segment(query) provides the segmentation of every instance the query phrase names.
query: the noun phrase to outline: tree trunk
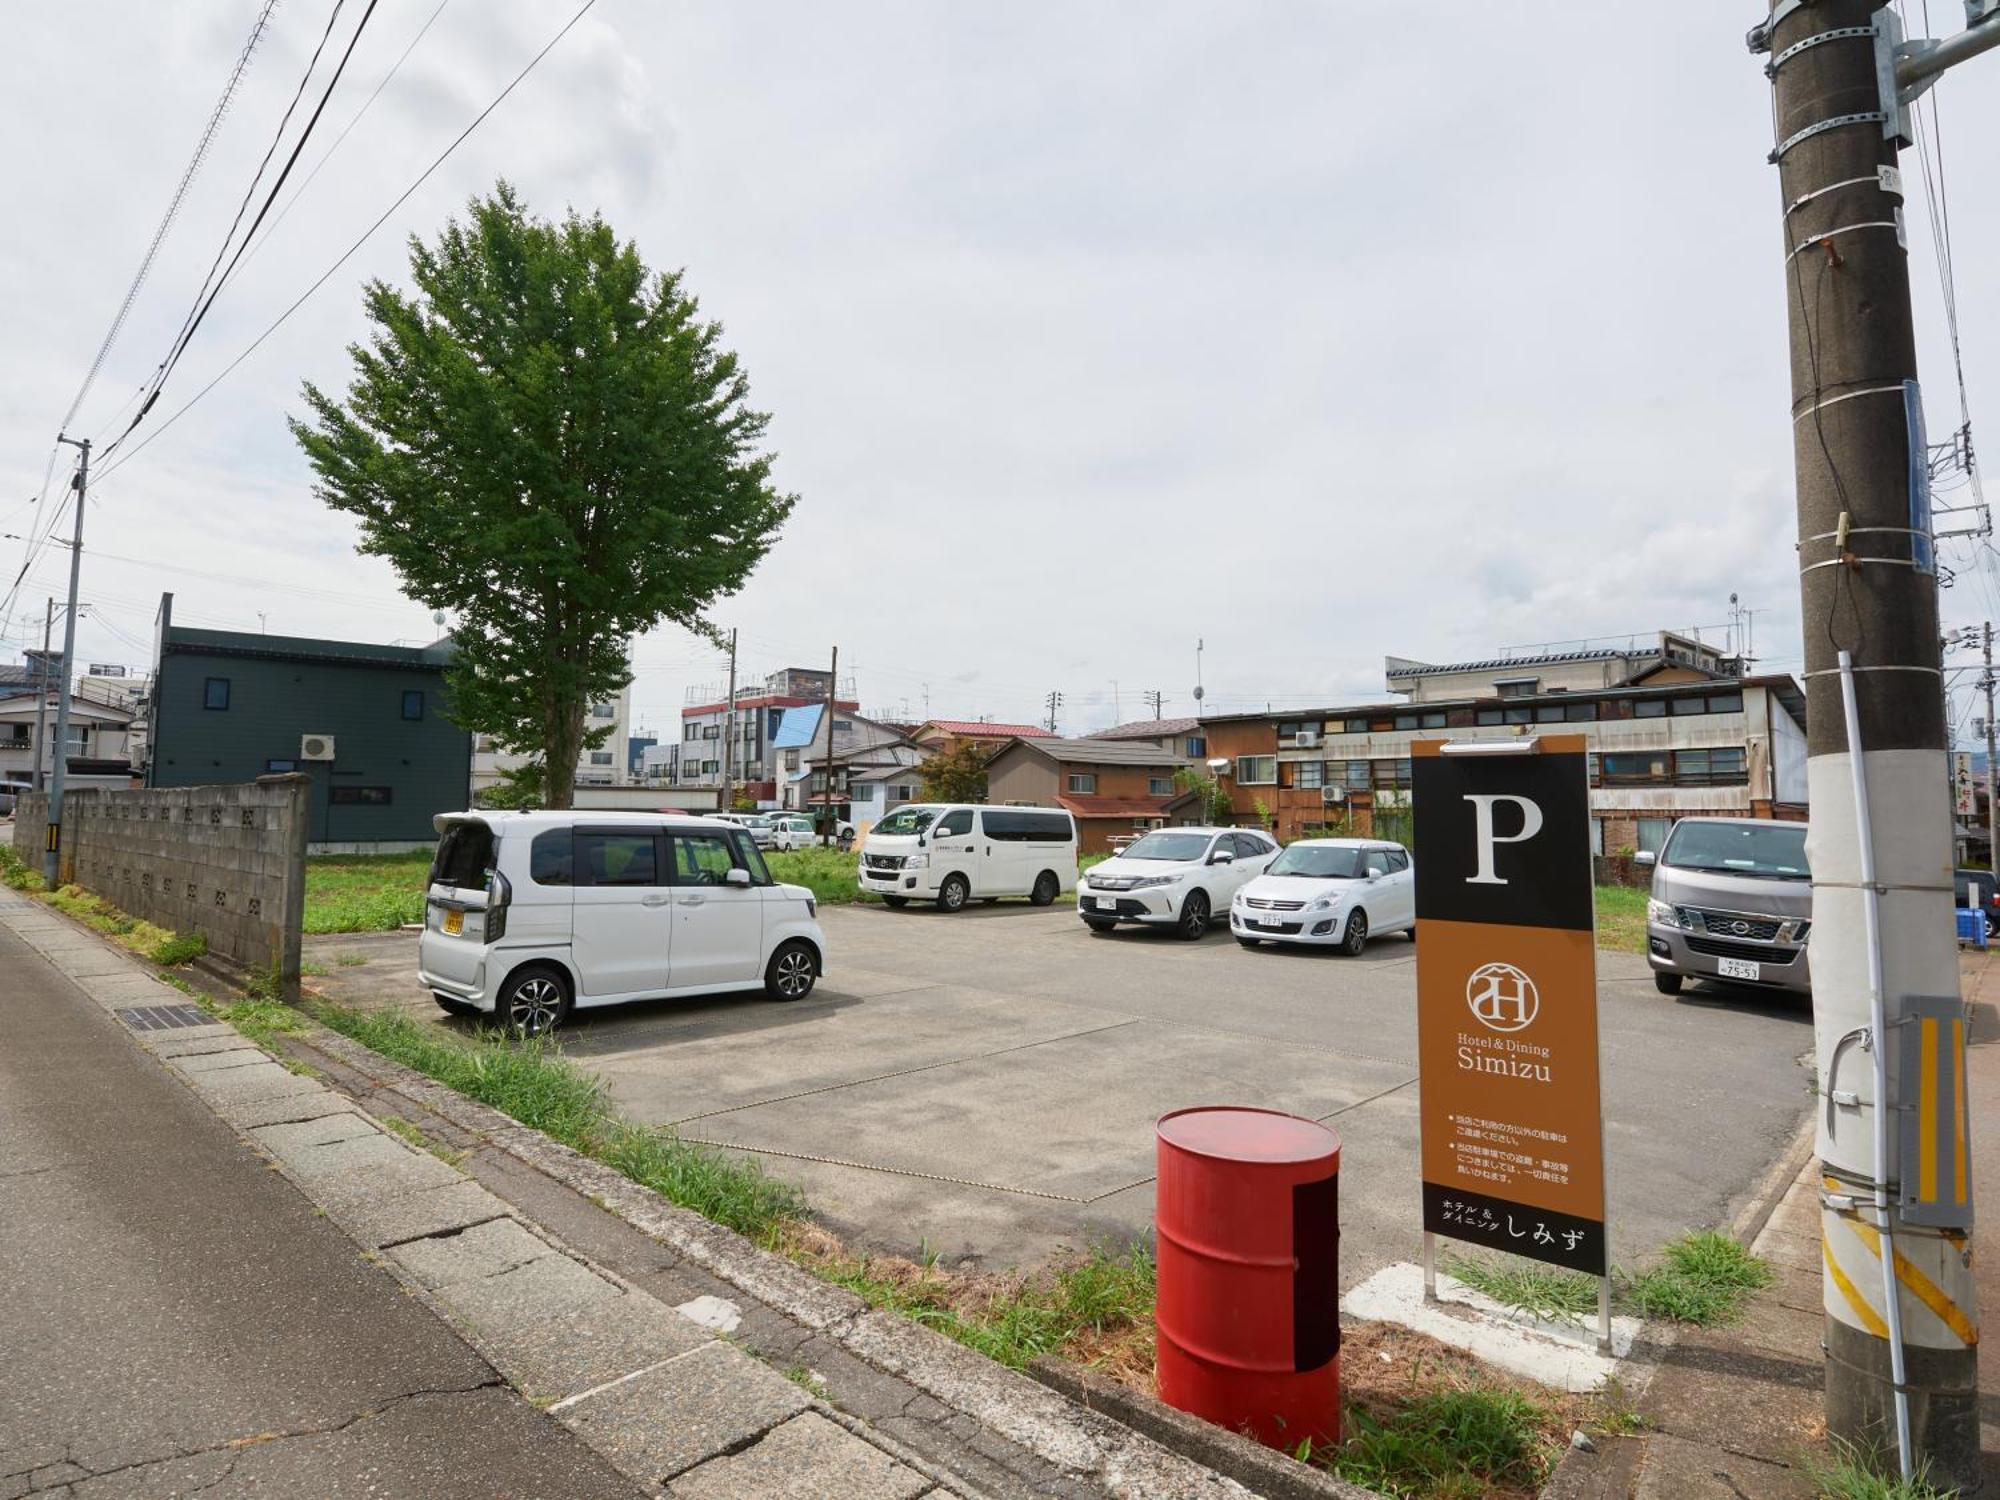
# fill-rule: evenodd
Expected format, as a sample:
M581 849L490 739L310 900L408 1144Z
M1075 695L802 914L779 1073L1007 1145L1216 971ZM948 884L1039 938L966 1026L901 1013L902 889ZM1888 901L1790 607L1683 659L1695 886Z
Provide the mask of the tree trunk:
M568 810L573 806L576 765L581 753L584 719L584 705L579 701L554 705L546 741L544 772L546 807L557 810Z

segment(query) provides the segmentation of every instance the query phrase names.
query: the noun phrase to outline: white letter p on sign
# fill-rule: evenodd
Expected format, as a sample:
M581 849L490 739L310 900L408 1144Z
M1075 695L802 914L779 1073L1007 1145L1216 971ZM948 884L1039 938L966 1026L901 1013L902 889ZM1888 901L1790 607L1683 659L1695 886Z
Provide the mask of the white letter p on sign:
M1494 873L1494 851L1496 844L1523 842L1533 837L1542 828L1543 818L1538 804L1525 797L1508 794L1466 794L1464 799L1475 805L1475 838L1477 846L1477 871L1465 883L1500 884L1509 883ZM1521 809L1522 825L1518 832L1504 836L1496 836L1494 829L1493 805L1498 802L1513 803Z

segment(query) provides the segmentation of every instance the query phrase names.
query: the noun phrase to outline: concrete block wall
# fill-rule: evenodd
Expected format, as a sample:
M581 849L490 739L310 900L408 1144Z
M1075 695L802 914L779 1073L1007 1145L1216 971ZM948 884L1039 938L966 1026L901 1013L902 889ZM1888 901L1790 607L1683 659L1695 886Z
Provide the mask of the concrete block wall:
M299 972L311 782L304 775L279 775L244 783L143 790L78 790L66 794L61 876L136 917L179 932L201 932L213 952L259 972L276 971L287 993L295 991ZM20 797L15 834L16 851L34 868L40 869L46 824L46 794L30 793Z

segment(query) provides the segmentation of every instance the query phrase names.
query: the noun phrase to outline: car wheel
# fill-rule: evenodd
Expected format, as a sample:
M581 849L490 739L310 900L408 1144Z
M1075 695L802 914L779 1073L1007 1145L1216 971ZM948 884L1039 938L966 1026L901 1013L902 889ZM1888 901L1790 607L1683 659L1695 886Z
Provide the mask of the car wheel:
M1206 894L1200 891L1191 892L1184 906L1176 930L1184 940L1199 940L1206 933L1209 921L1210 907Z
M1654 980L1657 990L1663 995L1676 996L1681 993L1683 985L1683 976L1677 973L1654 971Z
M497 1011L510 1034L525 1040L548 1035L567 1021L573 1007L567 979L560 971L544 966L529 966L511 976L503 989Z
M477 1006L466 1001L433 993L433 1000L446 1014L461 1018L475 1017L482 1014Z
M901 909L907 905L908 898L900 895L884 895L882 898L885 905L893 909Z
M955 874L947 877L938 890L937 906L941 911L956 912L963 908L969 898L969 884L963 876Z
M1352 912L1345 928L1340 946L1342 951L1349 957L1359 956L1364 950L1368 935L1368 923L1364 912L1358 909Z
M1418 928L1413 923L1406 931L1406 935L1409 941L1414 944L1418 938Z
M1041 907L1052 905L1060 893L1060 883L1056 875L1050 871L1044 871L1037 877L1030 895L1031 904Z
M1085 916L1081 919L1091 932L1101 934L1112 932L1118 924L1114 919L1089 916Z
M765 978L766 994L773 1000L787 1002L801 1000L811 993L819 974L818 959L810 944L795 940L783 945L774 953L767 967Z

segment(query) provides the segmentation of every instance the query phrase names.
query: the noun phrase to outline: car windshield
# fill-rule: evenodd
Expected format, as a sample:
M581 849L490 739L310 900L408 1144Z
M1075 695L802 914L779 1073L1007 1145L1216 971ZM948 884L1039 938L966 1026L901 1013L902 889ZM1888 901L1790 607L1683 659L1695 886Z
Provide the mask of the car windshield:
M744 826L754 828L769 828L773 822L768 816L760 815L745 815L740 820Z
M928 807L905 807L891 813L874 826L874 832L881 835L902 836L921 834L935 821L939 814L939 809Z
M1282 851L1265 872L1272 875L1322 879L1362 879L1365 850L1353 847L1299 844L1293 844Z
M1661 856L1661 863L1678 869L1776 879L1806 879L1810 874L1805 853L1806 825L1798 823L1773 823L1754 825L1693 821L1685 821L1676 826Z
M1122 852L1121 858L1138 860L1184 862L1203 858L1211 838L1208 834L1161 830L1146 834Z

